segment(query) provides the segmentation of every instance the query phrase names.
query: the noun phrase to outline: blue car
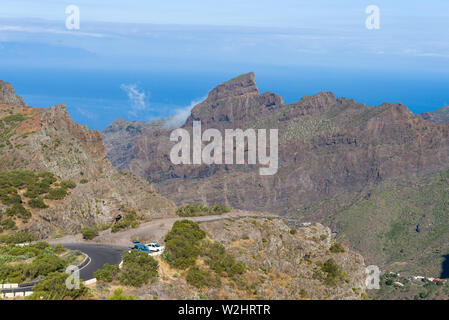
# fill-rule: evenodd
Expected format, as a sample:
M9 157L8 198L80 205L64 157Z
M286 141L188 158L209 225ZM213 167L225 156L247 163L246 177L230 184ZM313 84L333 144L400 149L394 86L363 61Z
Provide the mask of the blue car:
M150 249L145 245L138 241L133 241L133 245L135 245L130 249L135 250L136 250L140 252L151 253Z

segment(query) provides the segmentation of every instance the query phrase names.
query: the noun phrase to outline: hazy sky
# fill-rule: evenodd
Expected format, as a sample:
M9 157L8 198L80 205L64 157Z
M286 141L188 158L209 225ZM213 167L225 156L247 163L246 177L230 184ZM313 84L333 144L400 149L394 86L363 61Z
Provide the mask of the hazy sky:
M449 2L445 0L372 0L368 1L340 0L317 0L311 1L289 0L229 0L225 1L207 0L168 0L164 1L156 0L42 0L2 0L0 11L0 16L5 17L28 18L38 18L56 20L61 20L65 19L64 11L66 6L72 4L79 6L84 19L92 21L126 22L164 24L220 25L299 27L335 24L337 28L347 24L358 24L363 25L364 9L369 5L378 5L385 16L385 23L392 24L396 19L413 29L422 21L432 22L436 18L446 19L449 14Z

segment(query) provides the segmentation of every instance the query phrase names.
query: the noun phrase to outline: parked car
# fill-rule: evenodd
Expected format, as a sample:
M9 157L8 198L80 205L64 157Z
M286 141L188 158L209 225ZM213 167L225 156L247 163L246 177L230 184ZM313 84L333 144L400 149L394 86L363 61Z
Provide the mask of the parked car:
M163 251L165 247L160 245L156 243L148 243L146 246L153 252L161 252Z
M134 246L130 249L135 250L140 252L144 252L150 254L152 251L145 245L137 241L135 242L133 241Z

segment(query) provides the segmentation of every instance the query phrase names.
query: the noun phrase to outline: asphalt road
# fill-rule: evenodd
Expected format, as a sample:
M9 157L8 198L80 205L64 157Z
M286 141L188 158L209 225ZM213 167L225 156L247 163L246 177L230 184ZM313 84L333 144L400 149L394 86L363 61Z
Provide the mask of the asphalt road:
M94 278L94 272L97 270L102 268L104 264L119 264L122 260L123 252L129 249L129 248L121 246L115 246L100 244L64 244L65 247L71 250L78 250L88 255L91 261L84 267L80 271L80 278L85 281Z
M116 246L100 244L64 244L64 247L71 250L78 250L88 255L90 260L88 264L83 267L80 271L80 278L84 281L94 278L94 272L97 270L102 268L104 264L118 264L122 261L123 253L130 248L123 246ZM17 292L32 291L34 287L23 287L19 288L11 289L6 289L0 290L2 293Z

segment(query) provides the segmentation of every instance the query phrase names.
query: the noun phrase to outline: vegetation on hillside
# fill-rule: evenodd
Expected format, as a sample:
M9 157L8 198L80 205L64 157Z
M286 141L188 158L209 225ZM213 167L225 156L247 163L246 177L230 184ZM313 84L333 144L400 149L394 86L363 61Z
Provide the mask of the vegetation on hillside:
M158 278L158 272L159 264L153 257L144 252L140 252L133 249L132 251L124 253L123 264L121 269L116 265L105 264L102 269L97 270L94 275L99 281L106 282L110 282L117 280L123 285L136 287L140 287Z
M32 245L18 246L14 244L0 244L0 282L19 283L26 281L37 279L41 279L54 272L63 272L68 265L73 264L78 264L83 257L80 252L66 250L64 247L60 246L51 247L47 242L38 242Z
M368 259L378 262L380 266L388 268L396 272L407 272L429 276L438 277L442 271L442 265L445 260L445 255L449 254L449 248L444 244L449 243L449 182L449 170L433 177L419 180L411 180L395 184L384 183L369 191L364 197L327 219L327 223L339 230L339 239L344 240L350 239L351 245L358 249Z
M6 210L0 210L0 233L7 230L15 230L17 227L17 219L20 219L23 223L27 223L31 217L31 213L30 209L41 209L49 207L43 199L62 200L68 195L67 190L71 188L75 188L76 184L72 181L63 181L58 184L58 180L51 172L44 172L38 173L27 170L12 170L14 171L0 172L0 202L5 206L7 206Z
M205 206L201 203L196 203L187 205L181 207L176 210L176 214L181 217L192 217L199 216L216 215L220 215L232 211L232 208L226 205L217 205L210 207Z
M165 237L166 247L162 258L175 269L186 270L186 281L190 284L198 288L205 287L217 287L221 285L223 277L234 279L246 272L246 265L242 262L236 261L235 257L227 253L225 247L218 242L213 242L207 239L205 232L201 229L197 223L189 220L176 221L171 230ZM205 262L201 266L197 263L199 259Z

